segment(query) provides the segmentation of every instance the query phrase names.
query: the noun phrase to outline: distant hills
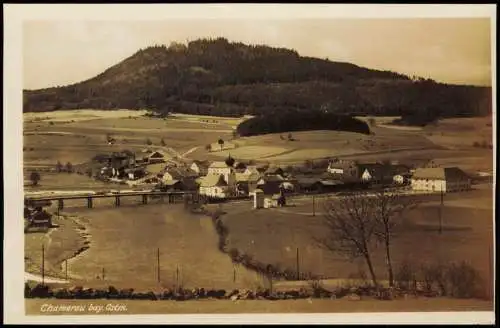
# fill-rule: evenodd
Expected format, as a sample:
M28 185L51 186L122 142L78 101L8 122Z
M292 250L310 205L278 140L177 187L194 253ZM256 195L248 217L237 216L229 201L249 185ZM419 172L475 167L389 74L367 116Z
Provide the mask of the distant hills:
M393 72L368 69L351 64L301 56L294 50L257 45L246 45L242 43L232 43L223 38L193 40L186 45L174 43L169 46L155 46L143 49L95 77L72 85L36 90L23 90L23 112L31 112L89 108L98 109L150 109L160 112L172 112L224 116L258 115L291 110L317 110L340 114L365 115L403 115L403 123L414 124L423 124L439 117L476 116L491 114L491 88L443 84L427 79L413 78Z

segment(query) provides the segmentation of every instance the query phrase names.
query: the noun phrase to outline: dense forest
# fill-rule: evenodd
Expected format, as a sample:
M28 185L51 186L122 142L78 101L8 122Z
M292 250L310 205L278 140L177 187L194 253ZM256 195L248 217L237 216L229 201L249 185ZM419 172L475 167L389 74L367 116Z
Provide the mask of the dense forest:
M272 133L276 133L296 131L315 130L332 130L354 132L370 134L370 130L367 123L348 115L342 115L317 111L295 110L291 110L284 112L280 112L273 115L264 115L256 116L239 124L236 131L239 136L251 136Z
M23 111L27 112L90 108L101 109L149 109L160 112L173 112L224 116L259 115L301 109L361 115L402 115L407 124L426 122L442 117L487 115L491 113L491 88L442 84L428 79L408 77L394 72L373 70L351 64L301 56L294 50L229 42L225 38L195 40L186 44L173 43L169 46L155 46L140 50L135 54L91 79L71 85L23 92Z

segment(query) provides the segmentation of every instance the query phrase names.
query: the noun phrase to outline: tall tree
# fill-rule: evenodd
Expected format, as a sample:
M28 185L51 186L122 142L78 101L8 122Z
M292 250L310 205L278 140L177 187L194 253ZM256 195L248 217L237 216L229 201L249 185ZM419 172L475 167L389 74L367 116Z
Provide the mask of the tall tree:
M389 285L394 286L394 275L391 254L391 247L393 240L396 236L397 232L397 228L402 222L402 216L406 211L412 209L419 204L412 198L408 196L403 196L382 190L376 193L372 200L371 206L373 210L373 215L377 223L377 227L375 231L375 235L378 240L383 243L385 250L386 262L388 273Z
M224 140L223 139L219 139L218 142L219 146L220 144L221 151L222 151L224 143Z
M324 209L324 214L322 220L326 234L320 237L313 236L313 241L319 246L333 253L340 253L346 255L351 259L362 257L367 265L374 285L378 285L377 277L374 268L372 257L372 247L374 247L375 237L377 222L374 218L372 203L365 193L359 193L345 196L338 199L328 199L323 203Z

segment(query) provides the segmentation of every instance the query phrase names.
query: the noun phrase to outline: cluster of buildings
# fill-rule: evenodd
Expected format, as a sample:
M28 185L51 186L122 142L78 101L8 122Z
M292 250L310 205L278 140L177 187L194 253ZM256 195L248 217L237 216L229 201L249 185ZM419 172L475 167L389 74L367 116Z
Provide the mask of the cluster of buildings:
M101 158L104 164L100 174L107 174L113 177L133 180L149 178L148 182L157 183L159 189L166 191L198 190L200 195L218 199L243 196L251 196L256 193L270 195L269 199L279 200L284 193L311 193L332 192L370 185L381 186L405 186L417 191L442 192L460 191L470 189L471 179L467 174L457 167L431 167L413 168L397 163L359 163L355 161L333 159L324 170L312 172L290 172L276 165L251 165L236 161L229 156L225 161L172 161L159 151L147 151L139 155L125 152ZM153 164L160 165L161 169L149 173L148 169Z

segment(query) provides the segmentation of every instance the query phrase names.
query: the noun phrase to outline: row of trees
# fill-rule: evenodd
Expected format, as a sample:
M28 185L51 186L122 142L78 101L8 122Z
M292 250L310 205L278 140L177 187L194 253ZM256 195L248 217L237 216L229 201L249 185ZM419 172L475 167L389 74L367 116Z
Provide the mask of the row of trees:
M379 191L374 193L361 192L342 197L338 200L331 200L324 202L325 213L323 217L323 222L327 233L320 237L313 236L314 242L319 246L331 252L344 254L351 258L363 258L368 268L372 280L375 285L380 284L373 263L373 249L377 244L384 246L387 268L387 274L390 286L394 286L394 278L393 261L391 255L391 247L404 213L418 205L416 201L409 197L402 196L384 191Z
M322 112L318 111L293 110L286 112L280 112L270 115L257 116L239 124L236 130L239 136L250 136L271 133L277 133L291 131L318 130L334 130L355 132L369 134L370 130L367 123L350 116Z

